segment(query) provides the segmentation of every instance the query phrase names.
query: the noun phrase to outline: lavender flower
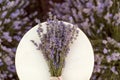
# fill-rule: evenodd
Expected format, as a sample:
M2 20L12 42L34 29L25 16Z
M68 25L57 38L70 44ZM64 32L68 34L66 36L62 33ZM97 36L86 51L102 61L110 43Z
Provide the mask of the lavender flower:
M118 75L118 73L115 68L115 66L111 68L111 71L117 75Z
M4 65L3 64L2 60L0 58L0 66Z
M43 30L41 27L41 24L37 31L38 34L40 38L41 43L38 44L33 41L35 40L32 40L32 42L37 48L41 50L43 55L47 62L50 70L51 76L57 77L61 76L62 70L63 66L64 68L65 58L69 52L70 45L72 44L74 39L77 37L78 31L76 26L67 25L62 22L63 21L59 21L55 18L57 17L52 17L52 14L49 14L49 18L46 24L47 26L47 31L44 35Z

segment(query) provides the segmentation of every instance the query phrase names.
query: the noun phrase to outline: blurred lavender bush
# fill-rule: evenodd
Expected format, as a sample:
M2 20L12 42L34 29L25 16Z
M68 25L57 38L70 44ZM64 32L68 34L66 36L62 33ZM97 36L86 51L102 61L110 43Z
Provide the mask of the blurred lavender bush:
M84 31L91 41L92 44L94 49L95 55L95 65L92 77L91 76L91 80L120 80L120 1L118 0L65 0L65 2L61 3L53 3L51 0L50 3L52 5L52 9L51 7L50 11L57 16L57 18L62 20L71 22L76 24Z
M15 68L15 56L16 48L21 38L27 30L28 31L32 26L32 25L38 22L40 21L36 18L34 18L37 14L37 12L32 12L32 14L27 15L27 12L25 10L26 6L30 5L28 0L0 0L0 80L18 80L18 79ZM32 18L32 22L31 20Z

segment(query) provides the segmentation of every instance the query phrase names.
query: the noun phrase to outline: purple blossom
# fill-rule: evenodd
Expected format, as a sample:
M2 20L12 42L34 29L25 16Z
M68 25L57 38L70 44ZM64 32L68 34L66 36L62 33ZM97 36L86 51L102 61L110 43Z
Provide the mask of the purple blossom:
M10 19L5 19L4 24L5 22L5 24L10 22Z
M39 24L40 22L40 20L36 18L35 21L35 22Z
M14 6L15 5L15 1L11 1L7 3L7 8L10 8Z
M115 67L114 65L111 69L111 71L117 75L118 75L118 73L115 68Z
M18 9L10 15L12 19L16 18L19 14L20 16L20 11Z
M107 44L107 41L105 40L102 41L103 44Z
M3 66L4 65L2 61L2 59L0 59L0 66Z
M4 0L0 0L0 3L4 2L2 1Z
M12 38L18 41L22 40L21 39L21 37L19 36L15 36Z
M9 42L13 41L12 40L12 37L11 39L9 32L4 32L3 34L3 38L4 38Z
M95 20L93 16L91 14L90 19L92 24L94 24Z
M52 76L60 76L62 72L62 68L64 67L65 58L67 55L69 51L69 47L71 43L72 44L74 39L77 37L78 31L76 26L72 26L65 24L63 23L65 22L59 21L58 21L54 15L53 17L51 13L49 13L49 18L46 24L47 24L47 32L45 33L43 33L43 29L41 28L41 24L37 31L38 34L40 38L41 43L39 43L40 46L39 47L35 45L38 44L33 41L35 40L32 40L32 43L41 50L43 55L44 55L44 57L46 60L48 62L51 75ZM57 71L61 70L60 71L60 72Z
M54 59L54 51L53 48L50 54L50 58L53 59Z
M98 13L102 13L104 11L104 7L105 7L104 3L98 3L97 10Z
M103 50L104 55L105 54L109 53L108 52L108 51L105 47Z
M7 75L11 78L13 77L13 74L11 74Z
M13 64L13 60L12 62L11 57L7 57L9 56L5 57L4 56L4 61L8 66Z
M10 65L6 67L8 68L7 69L12 72L15 72L15 66L14 65Z
M91 8L92 10L93 6L92 2L87 2L86 5L87 8Z
M108 63L112 61L111 56L106 56L106 58Z
M8 11L4 11L1 16L1 18L3 18L7 15Z

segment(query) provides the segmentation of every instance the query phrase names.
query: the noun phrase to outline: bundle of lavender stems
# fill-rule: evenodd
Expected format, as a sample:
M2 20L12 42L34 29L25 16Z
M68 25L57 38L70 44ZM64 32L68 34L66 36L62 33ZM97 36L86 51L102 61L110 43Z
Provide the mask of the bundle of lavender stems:
M37 30L38 35L40 40L40 43L38 44L33 40L31 40L37 48L37 49L41 51L48 65L50 74L51 74L51 80L61 80L61 77L62 71L65 65L65 59L69 52L70 48L70 46L77 37L79 32L77 26L75 25L65 24L64 22L60 21L57 20L55 16L51 15L49 15L49 18L46 23L46 33L43 33L44 30L43 29L41 24L40 24L38 29Z

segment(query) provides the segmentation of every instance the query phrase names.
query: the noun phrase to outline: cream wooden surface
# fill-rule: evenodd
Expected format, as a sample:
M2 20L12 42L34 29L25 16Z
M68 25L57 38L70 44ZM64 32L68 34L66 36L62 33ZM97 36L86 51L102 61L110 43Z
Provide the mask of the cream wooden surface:
M19 77L20 80L50 80L50 75L48 67L44 58L41 52L41 51L36 50L36 48L30 40L34 40L39 43L39 38L36 31L38 27L38 25L37 25L34 27L26 33L20 42L17 49L16 55L15 62L17 73ZM65 80L89 80L91 76L93 70L94 62L94 55L92 47L90 42L84 33L80 30L79 31L79 35L70 48L70 52L66 58L66 64L64 69L63 70L62 79ZM45 31L46 27L45 23L42 23L44 29ZM66 23L64 24L70 24L68 23L64 22Z

